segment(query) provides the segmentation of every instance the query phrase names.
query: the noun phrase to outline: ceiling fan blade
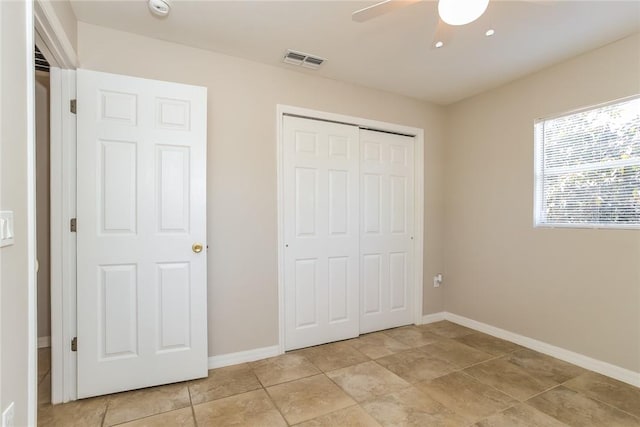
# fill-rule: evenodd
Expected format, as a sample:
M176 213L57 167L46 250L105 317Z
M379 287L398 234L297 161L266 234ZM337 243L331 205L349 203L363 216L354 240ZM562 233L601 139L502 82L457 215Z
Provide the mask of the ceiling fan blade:
M423 0L386 0L381 2L354 12L352 15L352 20L356 22L364 22L406 6L416 3Z
M433 40L431 45L431 49L436 49L448 46L453 38L454 31L454 27L447 24L441 19L439 19L434 35ZM443 45L439 47L435 45L440 41Z
M559 0L520 0L526 3L535 4L541 6L552 6Z

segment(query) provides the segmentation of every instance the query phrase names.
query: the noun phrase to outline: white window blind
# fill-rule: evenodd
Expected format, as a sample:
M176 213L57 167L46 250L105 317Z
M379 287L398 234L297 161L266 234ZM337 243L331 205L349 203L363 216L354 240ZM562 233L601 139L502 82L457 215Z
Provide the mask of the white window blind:
M552 118L538 120L535 124L536 154L535 158L536 180L534 217L536 226L581 227L640 228L640 98L632 98Z

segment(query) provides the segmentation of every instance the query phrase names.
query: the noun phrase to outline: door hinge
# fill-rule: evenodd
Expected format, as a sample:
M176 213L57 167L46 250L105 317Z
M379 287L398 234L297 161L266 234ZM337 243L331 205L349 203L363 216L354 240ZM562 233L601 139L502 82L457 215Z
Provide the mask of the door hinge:
M77 337L74 337L71 341L71 350L74 352L78 351L77 350Z
M70 223L70 231L72 232L76 232L77 230L77 219L75 218L71 218Z
M74 114L78 113L77 112L77 100L75 99L71 99L70 102L70 112Z

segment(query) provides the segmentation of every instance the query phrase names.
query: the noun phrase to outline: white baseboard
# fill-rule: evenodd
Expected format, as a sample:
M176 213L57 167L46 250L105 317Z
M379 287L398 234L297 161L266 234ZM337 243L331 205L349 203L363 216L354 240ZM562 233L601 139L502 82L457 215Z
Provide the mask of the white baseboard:
M427 324L445 320L445 312L441 312L437 313L429 314L423 316L422 320L422 324Z
M45 348L50 347L51 343L50 335L45 337L38 337L38 341L37 344L38 348Z
M221 355L213 356L208 358L208 368L212 369L244 363L258 360L279 355L280 353L279 346L275 345L275 346L266 347Z
M425 316L424 323L439 321L431 319L447 320L496 337L506 340L570 363L635 386L640 388L640 372L633 371L562 348L531 338L452 313L448 312L443 312Z

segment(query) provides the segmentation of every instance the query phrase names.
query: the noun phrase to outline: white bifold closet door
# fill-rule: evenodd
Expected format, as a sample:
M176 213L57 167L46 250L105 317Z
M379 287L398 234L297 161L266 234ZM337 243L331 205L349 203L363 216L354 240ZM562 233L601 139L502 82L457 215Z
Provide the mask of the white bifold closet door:
M359 334L359 314L358 310L359 238L358 217L359 213L358 182L359 160L358 127L286 116L284 122L284 228L285 250L285 349L289 350L354 337Z
M285 330L285 349L290 350L354 337L362 333L413 323L412 285L413 269L413 137L363 130L356 126L285 116L283 126L283 166Z
M413 267L414 196L414 137L375 131L361 130L360 135L361 162L360 167L360 195L361 205L360 228L360 280L361 284L360 301L360 332L365 333L409 324L413 323Z

